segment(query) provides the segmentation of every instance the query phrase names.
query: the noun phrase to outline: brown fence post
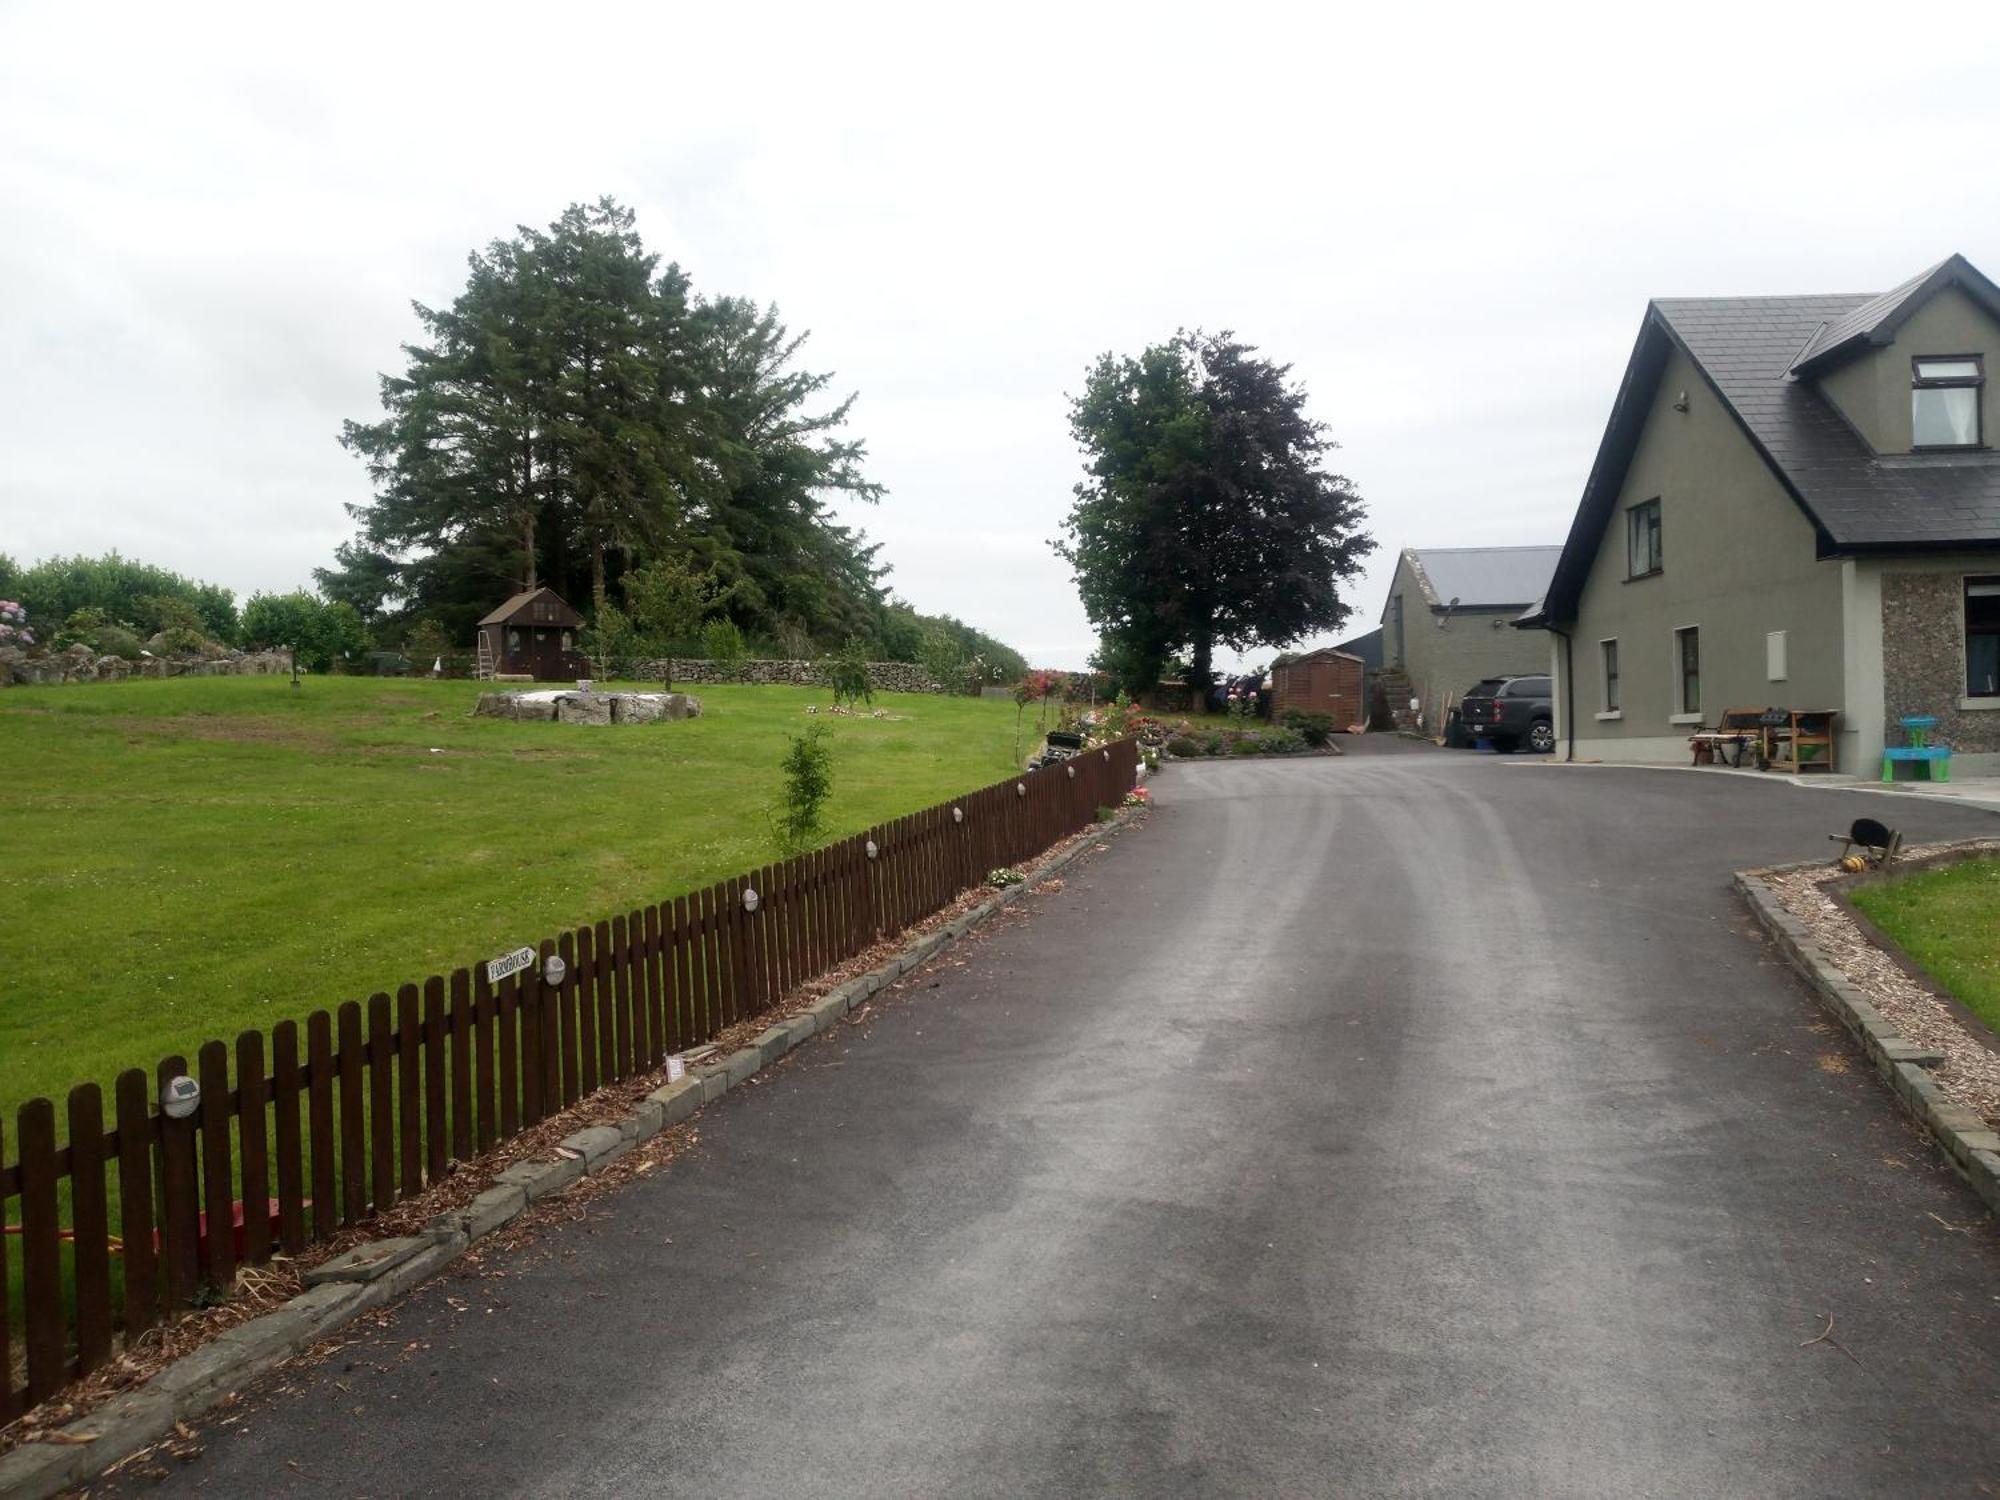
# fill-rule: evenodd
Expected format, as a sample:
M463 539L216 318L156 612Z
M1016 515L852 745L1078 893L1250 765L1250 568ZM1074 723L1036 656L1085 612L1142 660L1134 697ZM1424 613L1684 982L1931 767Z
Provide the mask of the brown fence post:
M233 1283L235 1271L234 1224L234 1178L230 1132L232 1115L226 1046L219 1041L209 1041L199 1051L201 1169L206 1232L201 1235L202 1263L210 1285L225 1292Z
M239 1164L244 1220L244 1262L257 1265L269 1259L271 1252L271 1190L268 1148L267 1117L268 1111L267 1080L264 1068L264 1038L260 1031L246 1030L239 1034L236 1046L237 1067Z
M557 952L566 973L558 992L558 1020L561 1061L561 1097L564 1105L573 1104L581 1097L577 999L579 979L576 933L564 932L557 940Z
M451 1157L468 1161L475 1153L475 1126L473 1040L476 1023L476 1013L469 970L459 967L449 978L450 1010L451 1100Z
M483 964L475 969L472 976L474 1007L470 1019L477 1105L476 1151L482 1153L492 1148L500 1137L495 1077L496 1011L494 994Z
M600 1049L598 1041L596 937L593 926L585 925L575 932L578 970L576 998L579 1030L580 1086L583 1095L593 1093L600 1085Z
M422 1131L425 1110L422 1096L420 994L415 983L400 986L397 996L396 1078L397 1114L400 1167L400 1197L413 1197L424 1190Z
M54 1106L47 1098L36 1098L19 1108L17 1126L21 1190L23 1287L28 1403L36 1404L56 1393L66 1378Z
M8 1269L9 1256L4 1244L0 1244L0 1422L10 1421L18 1412L21 1404L15 1393L13 1378L14 1364L11 1319L11 1300ZM0 1181L0 1222L7 1220L6 1205L11 1195ZM0 1168L4 1168L6 1160L5 1147L6 1134L4 1125L0 1125Z
M396 1146L395 1095L392 1057L393 1035L390 997L385 993L376 993L367 1003L367 1080L370 1171L370 1217L380 1214L392 1207L396 1199Z
M339 1099L338 1127L343 1225L357 1224L368 1215L368 1161L364 1132L365 1096L364 1059L361 1008L357 1001L342 1002L336 1013L338 1052L336 1065Z
M273 1062L273 1140L276 1157L276 1176L279 1211L278 1242L288 1253L297 1253L306 1243L304 1211L305 1152L301 1135L299 1110L302 1085L296 1024L286 1020L274 1028L272 1040Z
M159 1300L153 1189L153 1131L146 1077L141 1069L129 1069L120 1074L115 1085L115 1105L119 1143L120 1224L123 1247L124 1298L124 1330L128 1340L154 1324ZM4 1377L0 1375L0 1406L4 1406ZM5 1337L0 1335L0 1356L5 1354Z
M433 1184L442 1180L450 1150L447 1100L448 1092L444 983L442 976L431 976L425 983L423 991L423 1018L424 1040L422 1052L424 1100L424 1136L426 1181Z
M193 1115L176 1121L162 1114L159 1118L161 1134L159 1155L161 1236L166 1265L167 1308L174 1311L191 1303L199 1280L198 1263L199 1207L196 1194L195 1141L196 1121ZM174 1055L158 1064L155 1089L162 1091L169 1080L186 1073L186 1059Z
M105 1131L101 1092L96 1083L71 1088L66 1102L70 1148L71 1212L74 1290L76 1294L78 1374L87 1374L109 1358L111 1350L111 1310L108 1201L105 1177Z
M330 1015L323 1010L312 1013L307 1020L308 1060L307 1064L308 1122L311 1152L312 1237L321 1240L332 1237L339 1225L334 1121L332 1023Z

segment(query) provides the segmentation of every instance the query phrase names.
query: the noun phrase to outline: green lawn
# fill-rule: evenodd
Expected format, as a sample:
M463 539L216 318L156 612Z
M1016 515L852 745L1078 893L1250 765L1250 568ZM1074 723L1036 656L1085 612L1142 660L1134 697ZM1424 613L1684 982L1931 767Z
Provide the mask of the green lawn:
M1990 1026L2000 1030L2000 859L1978 859L1919 873L1855 891L1853 901L1940 985L1947 989Z
M162 1056L450 969L754 866L776 857L765 810L777 793L784 742L826 690L782 687L701 688L704 716L684 723L603 728L472 719L473 684L353 678L242 678L6 689L0 699L0 1121L26 1098L155 1063ZM830 836L841 836L1005 776L1013 762L1015 708L1006 702L878 694L893 720L830 719L836 760Z

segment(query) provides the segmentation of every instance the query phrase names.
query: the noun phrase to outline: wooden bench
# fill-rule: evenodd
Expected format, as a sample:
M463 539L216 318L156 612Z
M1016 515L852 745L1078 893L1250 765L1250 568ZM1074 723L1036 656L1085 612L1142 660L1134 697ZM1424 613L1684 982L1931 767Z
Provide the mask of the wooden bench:
M1894 781L1894 767L1897 762L1909 762L1920 768L1923 774L1915 779L1949 783L1951 750L1949 746L1929 744L1929 735L1937 721L1933 715L1914 715L1901 718L1900 722L1909 743L1902 747L1885 747L1883 754L1882 781L1887 784Z
M1725 709L1716 728L1701 728L1689 735L1689 743L1694 753L1694 765L1711 764L1721 759L1724 752L1733 749L1735 753L1729 764L1740 768L1746 750L1754 746L1761 763L1765 753L1764 707Z

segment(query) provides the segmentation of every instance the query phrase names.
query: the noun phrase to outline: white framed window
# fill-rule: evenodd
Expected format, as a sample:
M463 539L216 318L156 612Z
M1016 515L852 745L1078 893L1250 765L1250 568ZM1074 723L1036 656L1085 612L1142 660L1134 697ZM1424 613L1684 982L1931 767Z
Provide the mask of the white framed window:
M1646 577L1663 570L1661 502L1657 496L1627 510L1628 550L1628 578Z
M1982 444L1980 405L1983 383L1983 360L1977 355L1941 357L1918 357L1912 360L1912 446L1918 448L1977 447Z
M1767 632L1766 641L1767 667L1767 680L1771 682L1785 682L1788 676L1788 633L1783 630Z
M1621 710L1621 686L1620 679L1619 646L1617 639L1611 638L1600 641L1603 711L1607 713L1615 713Z
M1700 656L1699 629L1695 625L1676 629L1673 634L1676 713L1684 715L1699 715L1701 711Z

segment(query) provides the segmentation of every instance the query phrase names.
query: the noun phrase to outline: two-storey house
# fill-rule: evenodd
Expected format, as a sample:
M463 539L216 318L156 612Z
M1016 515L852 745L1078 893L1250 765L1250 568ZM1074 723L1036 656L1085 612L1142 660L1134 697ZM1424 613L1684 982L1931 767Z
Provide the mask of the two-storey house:
M1649 306L1547 597L1519 623L1550 631L1559 749L1580 758L1669 761L1688 755L1688 733L1733 707L1837 711L1839 769L1871 775L1905 715L1932 715L1964 770L2000 772L2000 396L1988 374L2000 350L2000 288L1957 255L1883 294L1656 300Z

